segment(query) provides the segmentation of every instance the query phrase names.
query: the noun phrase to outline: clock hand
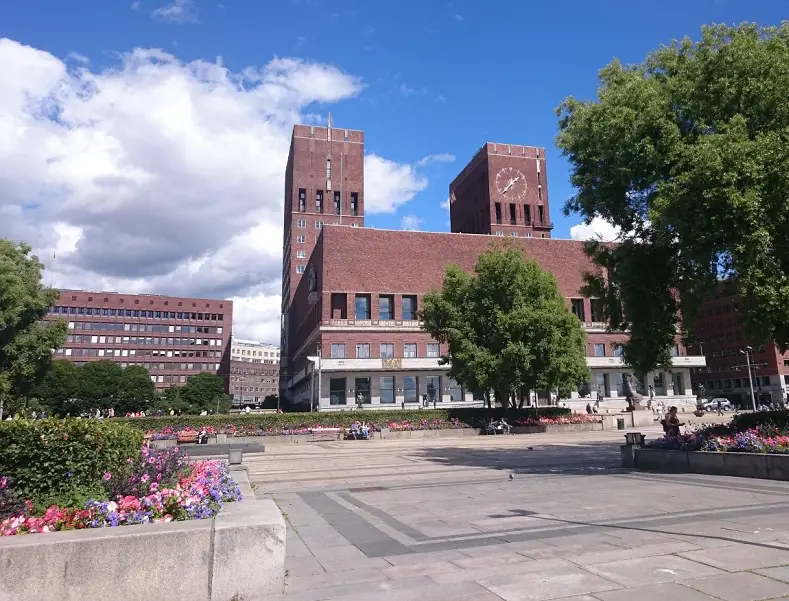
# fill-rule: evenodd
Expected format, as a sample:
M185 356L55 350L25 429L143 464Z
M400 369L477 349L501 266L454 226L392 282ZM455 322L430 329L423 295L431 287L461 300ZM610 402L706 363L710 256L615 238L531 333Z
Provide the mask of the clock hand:
M516 180L514 179L510 179L508 183L504 188L502 192L502 194L506 194L508 191L514 184Z

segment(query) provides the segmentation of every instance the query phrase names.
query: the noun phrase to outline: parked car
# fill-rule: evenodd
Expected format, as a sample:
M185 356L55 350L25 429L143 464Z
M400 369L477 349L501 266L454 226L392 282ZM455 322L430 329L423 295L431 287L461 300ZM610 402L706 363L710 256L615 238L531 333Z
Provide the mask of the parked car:
M718 402L720 402L722 411L732 411L732 403L728 399L724 398L715 398L708 401L703 404L704 411L718 411Z

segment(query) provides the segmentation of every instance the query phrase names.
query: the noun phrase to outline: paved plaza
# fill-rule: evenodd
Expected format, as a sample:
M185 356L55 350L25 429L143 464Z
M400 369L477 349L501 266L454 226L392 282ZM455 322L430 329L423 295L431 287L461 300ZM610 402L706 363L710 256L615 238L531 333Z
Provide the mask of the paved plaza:
M666 601L789 599L789 483L708 476L628 473L618 469L621 432L593 432L568 435L527 435L426 440L335 442L272 446L249 462L249 475L258 496L272 495L288 522L286 593L282 601L353 600L369 599L382 601L485 600Z

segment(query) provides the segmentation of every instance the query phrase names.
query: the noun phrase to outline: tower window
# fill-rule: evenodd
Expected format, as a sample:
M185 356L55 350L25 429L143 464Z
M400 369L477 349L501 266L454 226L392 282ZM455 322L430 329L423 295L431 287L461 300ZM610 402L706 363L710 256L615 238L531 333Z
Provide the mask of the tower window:
M299 189L299 212L305 212L306 210L306 190L304 189Z
M327 180L331 180L331 159L327 159L326 164L326 178Z
M501 224L502 222L502 218L501 203L497 202L493 204L495 204L495 223L497 224Z
M358 206L358 193L356 192L351 192L351 214L355 216L357 216L359 207Z
M341 213L341 192L339 191L335 191L334 194L334 211L336 215L340 215Z
M545 224L544 206L542 205L538 205L538 218L540 226Z
M509 207L510 217L510 221L511 225L515 225L517 224L516 213L516 205L510 202Z
M316 212L318 213L322 213L323 211L323 191L321 190L317 190L316 193Z

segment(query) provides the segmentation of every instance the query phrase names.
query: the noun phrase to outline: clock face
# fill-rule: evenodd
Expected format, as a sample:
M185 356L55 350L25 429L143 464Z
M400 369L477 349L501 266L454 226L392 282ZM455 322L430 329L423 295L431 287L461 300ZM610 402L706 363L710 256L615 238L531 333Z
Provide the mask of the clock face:
M525 195L527 187L526 181L524 176L518 169L510 167L505 167L498 172L495 179L496 187L499 193L508 200L516 201L522 199Z

